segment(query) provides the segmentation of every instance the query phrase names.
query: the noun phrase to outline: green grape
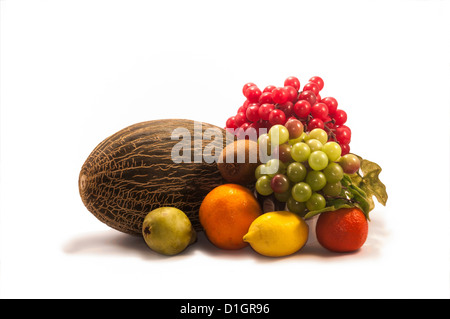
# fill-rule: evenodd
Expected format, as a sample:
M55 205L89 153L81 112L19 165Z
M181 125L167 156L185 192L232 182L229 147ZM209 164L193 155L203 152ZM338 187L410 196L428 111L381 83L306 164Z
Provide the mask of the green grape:
M332 162L328 164L328 165L323 171L323 172L325 175L327 181L332 183L340 181L343 177L343 171L342 167L339 164Z
M326 168L328 164L328 158L326 154L322 151L315 151L313 152L312 152L308 159L308 163L309 165L312 169L317 171L322 170Z
M286 166L283 162L278 159L273 158L275 159L270 159L265 165L265 169L261 169L261 173L264 174L269 175L267 176L272 177L278 174L284 174L286 171Z
M340 158L342 150L339 144L335 142L328 142L323 145L322 151L326 153L330 161L332 162L336 161Z
M264 168L267 166L264 164L262 164L258 166L255 170L255 177L257 181L260 177L264 176L264 174L260 171L264 171Z
M325 174L321 171L309 171L306 177L305 182L311 186L312 191L317 191L321 189L326 185L327 181Z
M286 202L288 210L294 213L300 214L303 217L304 214L306 209L306 206L304 202L299 202L295 200L291 195Z
M319 140L322 144L325 144L328 140L328 135L325 130L318 128L316 128L309 132L308 138L309 136L309 139L315 139Z
M265 175L265 176L260 177L257 181L255 185L256 191L260 194L264 196L267 196L273 193L273 191L271 187L271 179L269 176Z
M316 151L318 151L322 150L323 146L323 145L319 140L315 139L310 139L305 142L310 148L311 152Z
M270 159L271 151L271 145L269 137L270 136L266 133L260 135L257 141L258 145L258 149L261 162L265 162L269 160Z
M291 151L291 156L294 160L298 162L302 162L307 161L309 157L311 152L310 148L306 143L300 142L292 146Z
M317 193L313 193L310 197L306 202L306 206L309 211L312 211L322 209L326 207L326 201L324 197L321 194Z
M288 142L289 138L289 132L285 126L278 124L276 125L275 125L270 128L268 133L271 143L276 145L280 145L285 143Z
M311 187L306 183L302 182L295 184L292 188L291 192L292 196L296 201L301 202L306 202L310 197L312 193Z
M285 192L281 193L274 193L275 198L279 201L282 202L287 202L288 200L291 196L291 189L289 189Z
M303 142L306 136L307 136L305 132L303 132L301 136L300 134L300 137L293 139L291 139L287 142L292 146L296 144L296 143Z
M297 162L291 162L287 168L286 173L288 177L288 178L291 182L296 183L303 181L306 176L307 172L307 170L305 166L301 163Z
M322 190L325 195L332 196L337 196L341 193L342 187L340 180L339 182L329 183L328 182Z

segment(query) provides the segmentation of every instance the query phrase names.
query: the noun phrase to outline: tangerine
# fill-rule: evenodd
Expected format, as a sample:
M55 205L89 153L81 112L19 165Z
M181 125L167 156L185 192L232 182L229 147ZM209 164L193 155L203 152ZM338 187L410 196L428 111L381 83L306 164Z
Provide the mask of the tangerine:
M318 242L325 248L334 252L349 252L354 251L362 247L367 238L368 232L368 223L365 215L359 208L342 208L337 210L328 212L321 213L317 221L316 228L316 234Z
M243 241L243 237L248 231L251 224L256 218L262 214L262 210L260 205L251 191L246 187L236 184L224 184L215 188L209 192L202 202L199 212L199 219L207 237L214 245L220 248L232 250L243 248L249 244Z

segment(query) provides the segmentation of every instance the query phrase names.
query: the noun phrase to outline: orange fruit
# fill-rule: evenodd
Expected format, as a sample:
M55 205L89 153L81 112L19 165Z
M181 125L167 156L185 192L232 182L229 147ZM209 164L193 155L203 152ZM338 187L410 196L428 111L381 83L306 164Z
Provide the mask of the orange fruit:
M215 188L209 192L202 202L199 212L199 219L202 226L208 239L216 246L223 249L241 249L249 244L243 241L243 237L248 231L251 224L256 218L262 214L262 210L260 205L251 191L243 186L235 184L224 184Z
M317 221L316 228L316 236L319 243L328 250L336 252L347 252L354 251L363 246L367 238L368 232L368 222L363 212L357 208L344 208L333 211L321 213Z

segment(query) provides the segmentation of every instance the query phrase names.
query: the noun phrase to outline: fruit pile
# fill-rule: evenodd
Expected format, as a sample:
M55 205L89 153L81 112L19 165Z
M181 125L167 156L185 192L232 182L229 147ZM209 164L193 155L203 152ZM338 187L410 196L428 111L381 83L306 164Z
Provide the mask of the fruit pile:
M351 131L346 125L347 116L333 97L320 97L324 84L323 79L315 75L301 88L298 78L289 76L282 87L268 86L262 91L253 83L244 84L243 92L246 99L235 115L226 120L226 130L207 123L200 124L190 120L160 120L138 123L122 130L106 139L95 148L82 167L79 179L79 191L84 204L97 218L113 228L131 234L141 234L146 243L152 250L165 255L177 255L197 241L197 231L203 231L212 244L221 249L240 249L250 245L258 253L265 256L276 257L291 255L306 245L311 234L308 220L317 215L315 235L321 246L333 252L351 252L362 247L367 239L369 214L375 206L374 199L386 206L387 196L386 188L379 178L381 166L350 152ZM220 153L215 160L205 160L205 153L213 155L211 145L204 143L203 135L210 130L222 133L222 142L216 136L214 147L220 146ZM182 141L173 139L183 128ZM195 156L203 155L203 161L197 161ZM231 140L225 130L233 133ZM200 144L195 138L201 135ZM186 136L195 140L184 140Z
M229 117L226 122L226 129L234 133L239 137L245 136L249 136L248 131L254 130L259 137L261 129L269 130L273 125L283 125L290 119L296 119L300 120L306 129L304 131L311 131L317 127L326 131L329 139L338 142L344 155L350 152L351 131L349 127L345 125L347 120L347 113L342 109L338 108L338 101L333 97L326 97L322 98L320 94L324 86L324 82L321 77L317 76L311 77L301 90L300 80L296 77L290 76L284 82L284 86L279 87L271 85L265 87L262 91L256 84L249 82L244 85L242 91L246 99L241 107L238 108L236 115Z

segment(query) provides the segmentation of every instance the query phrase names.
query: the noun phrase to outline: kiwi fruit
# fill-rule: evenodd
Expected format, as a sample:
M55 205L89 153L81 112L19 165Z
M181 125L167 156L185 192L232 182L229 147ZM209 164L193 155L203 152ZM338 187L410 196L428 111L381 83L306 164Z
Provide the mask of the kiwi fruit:
M217 164L221 175L222 175L223 179L230 183L240 184L245 186L255 182L255 171L259 164L260 166L258 147L258 143L255 141L247 139L238 139L228 144L223 148Z

